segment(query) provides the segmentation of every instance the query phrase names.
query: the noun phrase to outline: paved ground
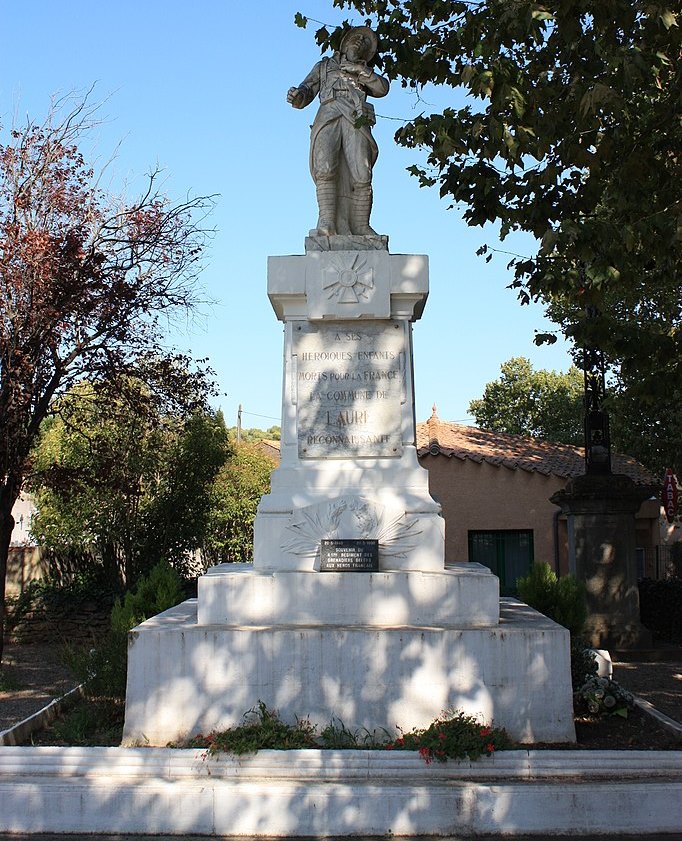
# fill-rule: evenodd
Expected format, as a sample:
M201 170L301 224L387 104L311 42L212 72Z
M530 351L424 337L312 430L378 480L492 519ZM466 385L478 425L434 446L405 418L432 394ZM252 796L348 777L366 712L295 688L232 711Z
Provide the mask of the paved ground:
M96 837L100 841L153 841L206 841L207 836L185 835L156 835L152 836L122 835L66 835L42 834L36 835L13 834L0 837L9 841L84 841L88 838ZM635 839L646 838L646 841L682 841L682 834L630 835L617 834L609 835L570 835L571 841L613 841L617 839ZM556 841L557 837L552 835L512 836L507 835L483 836L478 835L473 838L469 836L438 836L437 841L500 841L504 839L516 841ZM355 836L351 837L328 836L323 841L387 841L386 836ZM400 836L394 841L434 841L433 836ZM229 836L229 841L253 841L253 838L243 839L236 836ZM309 838L290 838L286 841L310 841ZM265 837L259 837L258 841L276 841ZM210 837L214 839L219 839L218 835Z
M74 687L78 682L62 660L62 651L58 646L41 644L23 645L9 645L5 644L2 663L2 682L0 682L0 731L8 728L37 712L52 701Z
M612 655L614 662L614 679L634 694L652 704L661 712L682 724L682 647L664 648L641 654L633 652Z

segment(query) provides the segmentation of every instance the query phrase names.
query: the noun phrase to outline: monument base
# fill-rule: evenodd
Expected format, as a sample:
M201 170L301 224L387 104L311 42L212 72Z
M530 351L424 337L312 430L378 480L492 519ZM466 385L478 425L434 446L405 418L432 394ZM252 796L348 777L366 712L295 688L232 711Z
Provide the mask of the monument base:
M266 625L354 626L385 627L400 625L464 628L494 626L499 622L499 582L489 569L479 564L459 563L439 572L380 571L368 573L296 571L262 572L250 564L222 564L212 568L198 580L198 625L226 625L233 626Z
M195 734L240 724L244 713L262 701L289 722L306 715L321 729L335 717L348 727L396 733L396 728L425 727L445 709L457 708L506 728L513 739L523 742L574 742L568 631L527 606L510 599L502 599L500 624L484 628L456 628L433 624L371 626L340 624L197 625L197 600L190 600L145 622L130 633L124 745L162 745Z

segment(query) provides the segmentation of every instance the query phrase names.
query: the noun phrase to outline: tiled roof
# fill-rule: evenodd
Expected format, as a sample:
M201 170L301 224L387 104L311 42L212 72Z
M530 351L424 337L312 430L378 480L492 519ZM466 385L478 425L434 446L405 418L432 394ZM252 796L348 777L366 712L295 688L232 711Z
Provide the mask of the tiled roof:
M449 458L468 459L478 463L485 462L493 465L567 479L583 474L585 469L583 448L570 445L549 443L528 437L487 431L478 428L439 420L434 407L434 413L428 421L417 424L417 441L418 455L443 455ZM638 484L647 485L658 484L657 480L635 459L624 455L612 453L612 472L627 475Z
M279 462L280 459L281 445L279 440L263 439L257 442L260 449L265 453L271 457L274 461Z

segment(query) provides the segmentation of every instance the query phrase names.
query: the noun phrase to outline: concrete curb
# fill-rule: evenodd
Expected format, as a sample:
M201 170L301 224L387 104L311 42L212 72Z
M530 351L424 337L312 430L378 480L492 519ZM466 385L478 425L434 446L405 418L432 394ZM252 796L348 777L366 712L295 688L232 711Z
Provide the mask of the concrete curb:
M21 742L83 694L80 685L0 735L0 832L103 833L199 834L212 836L399 835L456 835L463 837L484 834L524 835L629 834L647 835L682 831L682 751L505 751L480 760L425 764L416 753L376 751L264 751L245 757L223 755L208 757L205 751L158 748L73 748L20 746ZM638 697L636 705L682 738L682 726Z
M680 739L682 749L682 724L661 712L651 703L636 696L634 702L637 707L652 717L665 728L673 733Z
M211 836L273 837L379 835L475 835L650 834L682 831L682 751L507 751L482 760L425 764L416 753L377 751L264 751L245 757L207 757L204 751L157 748L67 748L6 746L0 750L0 832L203 834Z
M11 745L17 746L26 741L32 733L43 728L83 695L83 683L63 695L55 699L34 714L5 730L0 732L0 746Z

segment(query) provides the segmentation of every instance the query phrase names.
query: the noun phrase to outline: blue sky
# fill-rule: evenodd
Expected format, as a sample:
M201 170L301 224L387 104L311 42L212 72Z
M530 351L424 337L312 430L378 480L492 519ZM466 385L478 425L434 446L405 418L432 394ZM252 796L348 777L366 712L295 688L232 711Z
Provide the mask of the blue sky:
M333 26L345 17L326 0L261 0L256 4L225 0L138 0L104 4L87 0L0 0L3 25L0 43L0 123L5 127L28 116L41 121L53 95L95 86L94 100L104 100L91 154L101 164L117 153L108 170L114 185L134 193L143 184L141 176L158 163L164 170L164 190L177 200L189 194L219 194L211 222L216 228L201 280L205 296L216 301L188 324L171 328L169 343L198 357L208 357L217 374L221 394L217 401L230 425L235 424L238 404L244 405L244 425L267 427L280 420L282 332L266 296L267 255L302 254L305 236L317 217L314 189L308 170L308 135L316 104L301 112L286 105L286 90L304 77L320 55L314 41L315 23L303 31L292 23L296 11ZM424 161L424 153L397 148L392 137L400 122L447 101L440 90L425 91L420 102L396 84L385 99L375 102L378 118L375 134L381 152L375 169L373 227L389 236L390 252L428 254L430 261L430 297L422 319L414 326L416 419L426 420L435 402L442 420L465 421L470 400L481 396L485 383L498 377L500 364L512 356L529 356L537 367L566 371L571 361L564 343L536 349L533 331L550 328L540 307L521 307L509 285L508 256L498 255L488 264L474 252L483 243L523 253L529 241L498 243L494 230L469 229L434 191L421 189L405 167Z

